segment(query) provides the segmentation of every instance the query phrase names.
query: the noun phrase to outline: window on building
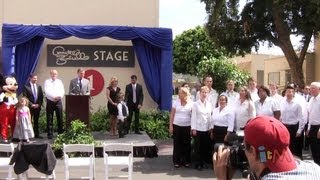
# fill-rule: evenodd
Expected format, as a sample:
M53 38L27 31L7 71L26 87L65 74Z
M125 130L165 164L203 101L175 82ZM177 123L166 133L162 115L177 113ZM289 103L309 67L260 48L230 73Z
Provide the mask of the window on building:
M268 84L273 84L280 85L280 72L272 72L268 73Z
M257 84L259 85L263 85L264 83L264 70L257 70Z
M293 82L292 81L291 75L291 71L290 70L286 70L285 73L285 80L286 84Z

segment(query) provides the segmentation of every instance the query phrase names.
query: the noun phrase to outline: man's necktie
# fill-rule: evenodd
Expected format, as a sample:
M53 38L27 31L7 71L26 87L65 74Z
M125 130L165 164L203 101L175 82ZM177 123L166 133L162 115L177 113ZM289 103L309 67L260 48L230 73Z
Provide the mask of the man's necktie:
M37 84L32 84L32 89L34 100L35 103L37 100L37 95L36 88L37 90L36 85Z
M133 93L133 103L136 103L136 85L132 85Z
M82 78L80 78L79 81L79 86L81 92L82 86L82 81L81 83Z

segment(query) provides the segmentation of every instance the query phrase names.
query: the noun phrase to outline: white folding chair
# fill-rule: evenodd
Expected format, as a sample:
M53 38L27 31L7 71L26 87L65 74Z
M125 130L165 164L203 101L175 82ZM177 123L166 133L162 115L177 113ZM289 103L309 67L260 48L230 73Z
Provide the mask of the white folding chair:
M10 157L0 157L0 169L7 170L8 172L8 174L7 179L11 180L12 179L13 171L13 165L9 165L14 149L14 147L13 143L9 143L11 144L0 144L0 152L7 153L11 153Z
M63 144L64 159L65 165L65 180L68 180L70 175L69 171L69 167L84 167L89 168L89 179L92 180L94 179L94 166L95 160L94 145L92 144ZM67 154L70 153L77 153L77 152L81 153L82 157L71 157ZM87 154L84 154L82 153L88 153L87 156L83 156Z
M109 167L112 166L124 166L128 167L128 180L132 180L133 164L133 144L131 143L109 143L111 144L104 143L103 146L104 165L105 167L105 180L108 180L109 176ZM116 152L119 151L129 154L127 156L123 155L119 156L116 155L112 156L110 152Z

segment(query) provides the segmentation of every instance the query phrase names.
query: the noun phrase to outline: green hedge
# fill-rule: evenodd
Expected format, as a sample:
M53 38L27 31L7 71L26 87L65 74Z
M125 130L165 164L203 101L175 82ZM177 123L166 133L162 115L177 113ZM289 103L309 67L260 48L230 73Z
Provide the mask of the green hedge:
M169 133L168 129L169 125L169 112L165 111L151 110L147 111L141 111L140 114L140 129L144 131L153 139L165 139L169 138ZM95 112L90 114L90 131L95 132L93 131L105 132L103 131L108 131L110 128L108 113L107 109L105 107L101 107ZM42 133L46 132L46 115L44 110L40 112L39 124L40 132ZM56 119L54 115L54 130L56 131L57 126L56 123ZM65 125L65 121L64 120L63 125ZM65 119L65 115L64 113L64 118L62 119Z

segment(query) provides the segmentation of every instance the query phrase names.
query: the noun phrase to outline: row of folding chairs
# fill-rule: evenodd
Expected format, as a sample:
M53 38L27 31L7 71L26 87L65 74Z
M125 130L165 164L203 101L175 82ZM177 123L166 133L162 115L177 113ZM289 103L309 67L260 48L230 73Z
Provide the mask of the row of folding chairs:
M95 152L93 144L63 144L64 167L65 179L68 180L70 177L70 170L77 168L84 168L88 169L89 179L92 180L95 178ZM105 174L105 179L108 180L109 178L109 171L111 166L124 167L128 167L128 180L132 180L133 166L133 143L104 143L103 146L104 170ZM9 165L11 157L0 157L0 169L8 169L8 175L7 179L12 179L13 173L13 165ZM12 143L10 144L0 144L0 152L13 153L14 147ZM76 172L72 174L77 174ZM52 177L55 179L55 176Z
M16 179L12 176L14 176L14 169L15 161L12 161L12 157L14 154L14 148L15 148L13 143L9 143L11 144L0 144L0 154L1 152L0 161L0 169L5 171L7 172L7 176L5 179L11 180L12 179ZM29 179L28 174L28 170L27 170L22 173L17 175L18 180L22 180ZM51 175L42 174L41 172L41 175L45 175L44 178L47 179L51 179L49 178L55 179L55 174L54 169ZM21 171L21 167L23 169L26 164L22 163L24 164L20 167L18 167L18 171ZM31 166L30 164L28 168L32 167ZM1 177L0 177L1 180L3 178ZM43 178L43 177L44 176L40 177Z

